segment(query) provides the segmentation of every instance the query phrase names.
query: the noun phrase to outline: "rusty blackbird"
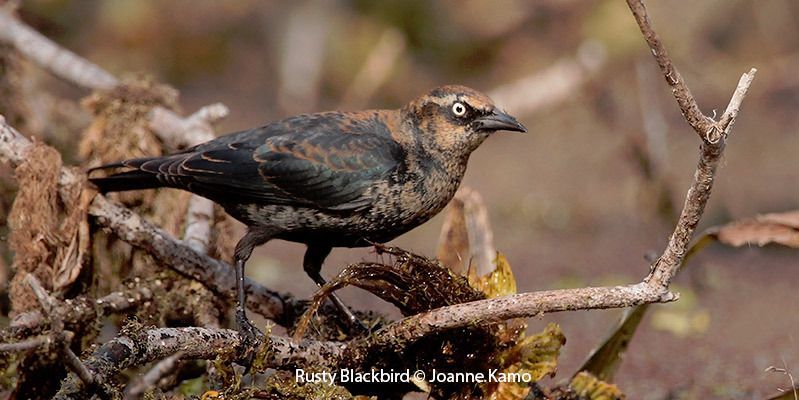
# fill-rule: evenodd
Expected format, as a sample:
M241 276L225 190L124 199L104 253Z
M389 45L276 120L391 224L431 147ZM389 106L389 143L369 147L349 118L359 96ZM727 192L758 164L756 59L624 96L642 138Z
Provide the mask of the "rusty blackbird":
M302 267L319 286L326 283L320 274L322 263L333 247L359 247L389 241L432 218L451 200L463 177L470 154L493 132L501 130L526 132L526 128L514 118L497 108L485 94L463 86L451 85L436 88L399 109L350 112L327 112L295 116L254 129L229 134L168 156L132 159L96 168L102 170L118 170L112 175L91 179L101 192L120 191L166 187L182 189L205 197L219 204L233 217L247 225L247 231L235 247L238 300L236 319L241 332L252 338L254 329L246 318L243 282L244 267L254 248L272 239L282 239L307 245ZM353 314L336 296L333 301L354 322Z

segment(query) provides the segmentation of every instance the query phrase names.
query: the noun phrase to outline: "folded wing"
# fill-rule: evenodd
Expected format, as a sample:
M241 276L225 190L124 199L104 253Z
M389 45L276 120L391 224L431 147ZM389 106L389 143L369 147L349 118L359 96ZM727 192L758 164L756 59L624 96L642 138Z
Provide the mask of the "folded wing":
M293 118L254 130L223 137L177 154L165 157L136 159L100 168L126 167L130 170L102 178L91 179L103 191L128 190L162 186L180 188L202 195L220 203L228 201L300 206L331 210L351 210L368 206L371 200L366 192L368 188L389 177L404 161L402 148L392 139L386 127L376 118L361 118L357 115L338 113L327 113Z

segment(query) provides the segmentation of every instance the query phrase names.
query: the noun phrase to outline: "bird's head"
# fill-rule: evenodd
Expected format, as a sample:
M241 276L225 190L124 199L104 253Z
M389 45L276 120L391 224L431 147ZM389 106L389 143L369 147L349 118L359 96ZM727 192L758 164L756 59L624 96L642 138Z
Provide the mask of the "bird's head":
M526 128L513 117L496 107L488 96L471 88L455 85L449 85L436 88L408 104L402 111L406 120L412 124L423 146L431 150L440 151L455 156L467 156L474 150L491 134L501 130L526 132Z

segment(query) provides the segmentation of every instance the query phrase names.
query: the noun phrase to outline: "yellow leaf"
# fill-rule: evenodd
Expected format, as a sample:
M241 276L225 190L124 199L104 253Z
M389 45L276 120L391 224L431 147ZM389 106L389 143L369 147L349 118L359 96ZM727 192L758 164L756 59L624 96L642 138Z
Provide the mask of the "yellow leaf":
M551 322L542 332L535 335L523 338L503 355L503 373L529 374L533 381L538 381L547 376L554 376L557 369L557 360L560 350L566 339L558 325ZM529 393L528 383L500 382L489 394L488 398L492 400L499 400L522 399Z
M516 282L511 268L505 256L498 252L494 262L496 268L489 274L478 278L475 271L470 265L467 276L471 286L485 293L488 298L499 297L514 294L517 292Z
M201 396L201 400L208 400L221 399L221 393L215 390L210 390L206 392Z
M542 332L535 335L524 338L515 348L519 351L520 359L520 371L529 373L533 376L533 380L537 381L548 375L554 376L557 368L557 360L560 350L566 339L559 326L554 323L550 323Z
M620 400L625 398L624 394L620 391L616 385L605 382L598 379L589 373L585 372L580 372L570 382L569 386L579 398L584 398L590 400Z

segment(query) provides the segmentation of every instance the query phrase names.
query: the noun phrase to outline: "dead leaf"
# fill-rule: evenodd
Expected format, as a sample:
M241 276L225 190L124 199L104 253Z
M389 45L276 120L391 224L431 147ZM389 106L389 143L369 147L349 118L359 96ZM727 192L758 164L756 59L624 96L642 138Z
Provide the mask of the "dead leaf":
M85 186L84 181L81 184L62 190L63 202L68 205L65 209L66 215L61 225L61 232L66 236L71 236L69 246L58 248L54 268L52 288L54 292L60 292L68 288L78 277L84 266L88 265L91 259L90 249L91 243L90 231L87 216L89 206L95 194L92 190L82 190Z
M752 244L760 246L773 243L795 248L799 248L799 210L782 213L773 213L761 215L751 218L735 221L725 225L709 229L706 233L724 244L737 247Z
M494 268L492 261L495 254L495 249L493 243L493 233L488 220L487 211L481 197L478 192L467 187L463 187L458 191L450 204L440 235L437 257L442 263L456 273L463 275L468 267L476 266L478 274L486 274Z

